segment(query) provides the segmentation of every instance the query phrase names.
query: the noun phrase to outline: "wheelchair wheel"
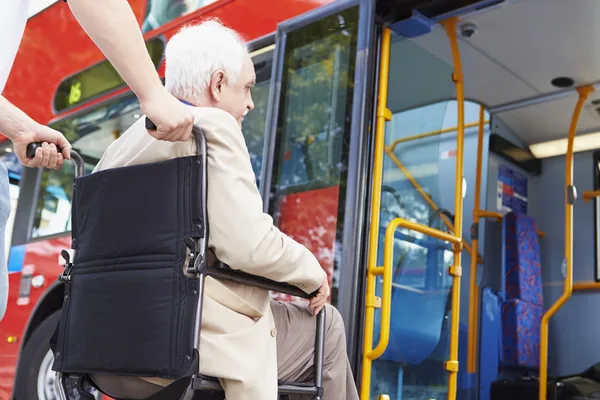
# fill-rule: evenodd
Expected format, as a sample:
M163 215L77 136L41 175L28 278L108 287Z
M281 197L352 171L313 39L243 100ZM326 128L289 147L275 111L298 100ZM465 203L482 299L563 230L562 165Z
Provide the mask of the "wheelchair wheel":
M14 396L15 400L57 400L58 396L54 387L55 381L55 374L52 368L54 357L49 345L49 341L57 325L60 318L60 311L57 311L45 319L32 334L22 351L15 386L15 391ZM96 391L92 389L97 400L101 397Z

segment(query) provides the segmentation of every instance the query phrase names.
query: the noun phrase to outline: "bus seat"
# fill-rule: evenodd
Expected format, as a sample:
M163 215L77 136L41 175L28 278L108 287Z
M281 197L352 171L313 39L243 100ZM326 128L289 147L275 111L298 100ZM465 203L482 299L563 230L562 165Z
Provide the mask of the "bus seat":
M53 370L57 371L56 387L60 400L91 398L84 385L92 385L101 391L118 390L122 393L106 393L118 399L176 400L221 395L222 389L218 379L199 375L199 339L205 276L226 280L305 298L312 297L296 287L232 269L216 260L208 248L208 221L206 207L206 141L200 128L194 126L193 131L198 147L198 155L101 171L85 176L82 158L75 151L70 155L76 163L77 174L73 188L72 229L73 252L62 251L66 270L61 276L65 293L60 320L50 345L55 356ZM313 383L279 382L279 395L303 394L313 397L322 395L322 376L325 317L324 308L316 318L316 328ZM129 377L155 377L174 381L168 387L144 385L131 381ZM103 375L111 377L105 387L100 387Z
M544 312L542 289L540 255L537 226L535 220L527 215L511 212L506 214L503 220L503 251L505 296L502 306L502 349L500 362L506 367L523 367L533 369L537 369L539 365L539 336L541 320Z
M502 304L501 297L489 287L484 287L481 292L481 316L479 352L479 365L478 372L479 386L478 390L480 399L490 399L491 384L498 379L500 359L500 351L502 344L502 335L501 306Z
M440 340L448 295L443 291L434 291L421 293L412 291L406 288L394 287L392 291L392 316L390 330L390 338L388 347L381 358L399 363L413 365L419 365L432 354Z
M503 220L504 248L505 296L506 300L518 299L531 304L543 305L540 253L537 224L534 219L526 215L512 212L506 214Z
M491 398L491 389L492 383L501 379L520 379L523 375L536 374L539 367L539 330L544 312L541 273L540 251L537 225L534 219L524 214L509 212L504 216L502 224L501 244L502 270L502 281L500 291L495 290L490 287L483 287L481 291L479 361L479 397L485 399Z
M399 243L408 242L425 249L426 253L426 270L424 274L425 282L421 285L412 284L406 270L400 266L394 266L394 282L392 288L392 297L390 331L390 337L387 349L381 357L382 359L408 365L418 365L430 357L439 344L442 332L443 323L448 310L448 297L449 289L428 281L428 275L436 277L440 275L430 272L440 270L440 255L443 260L443 252L451 249L450 245L436 239L426 238L417 238L397 231L395 232L396 244L394 263L401 253ZM375 313L375 341L379 336L380 311ZM379 278L377 288L378 296L381 296L381 280ZM380 259L383 260L383 246L379 246ZM381 232L383 243L384 228Z

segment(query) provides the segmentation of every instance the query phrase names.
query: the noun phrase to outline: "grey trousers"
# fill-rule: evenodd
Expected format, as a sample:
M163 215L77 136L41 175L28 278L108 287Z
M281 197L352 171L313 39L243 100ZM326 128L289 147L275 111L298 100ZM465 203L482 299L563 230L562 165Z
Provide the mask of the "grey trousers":
M314 360L314 346L316 329L315 318L309 311L305 302L293 303L284 303L272 301L271 305L277 331L278 374L280 380L298 382L311 382L314 378L313 374ZM358 400L359 398L346 352L346 338L342 317L334 307L326 305L326 321L324 355L323 382L324 390L323 400Z
M315 319L308 310L306 302L292 303L285 303L272 301L271 305L277 331L278 374L280 380L298 382L311 382L314 378L313 374L314 360L314 345L316 330ZM326 321L324 355L323 381L324 391L323 400L358 400L359 398L346 352L346 340L343 321L340 314L334 307L326 305ZM162 387L135 377L118 377L94 376L93 378L103 390L114 397L141 399L159 391ZM299 396L292 399L304 399Z

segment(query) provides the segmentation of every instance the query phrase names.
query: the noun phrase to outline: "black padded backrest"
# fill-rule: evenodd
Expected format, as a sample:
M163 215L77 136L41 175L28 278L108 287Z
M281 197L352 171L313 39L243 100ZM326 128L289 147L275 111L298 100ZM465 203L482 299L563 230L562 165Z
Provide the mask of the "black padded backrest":
M54 370L70 373L93 373L159 377L175 379L197 372L198 356L194 336L199 297L202 291L200 279L184 275L185 263L189 250L184 241L188 238L200 238L206 236L204 216L206 211L203 197L205 156L192 156L154 163L104 170L75 180L73 219L73 244L76 254L69 281L65 283L65 296L56 344Z

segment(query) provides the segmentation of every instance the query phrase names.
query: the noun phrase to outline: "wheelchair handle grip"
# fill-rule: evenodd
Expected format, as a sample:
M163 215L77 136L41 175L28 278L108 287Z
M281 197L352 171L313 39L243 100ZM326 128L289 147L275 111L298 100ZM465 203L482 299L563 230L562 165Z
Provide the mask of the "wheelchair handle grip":
M33 142L29 144L28 145L26 149L26 156L29 158L34 158L35 156L36 149L42 147L42 142ZM62 149L59 147L57 147L58 152L62 152Z
M145 125L146 129L151 130L157 130L157 127L146 115L145 120Z
M71 150L70 154L71 158L75 163L76 167L75 173L75 177L80 177L85 175L85 164L81 156L77 151ZM35 153L38 148L42 147L42 142L32 142L27 145L26 152L26 156L29 158L35 158ZM57 147L57 151L62 152L62 149L59 147Z

